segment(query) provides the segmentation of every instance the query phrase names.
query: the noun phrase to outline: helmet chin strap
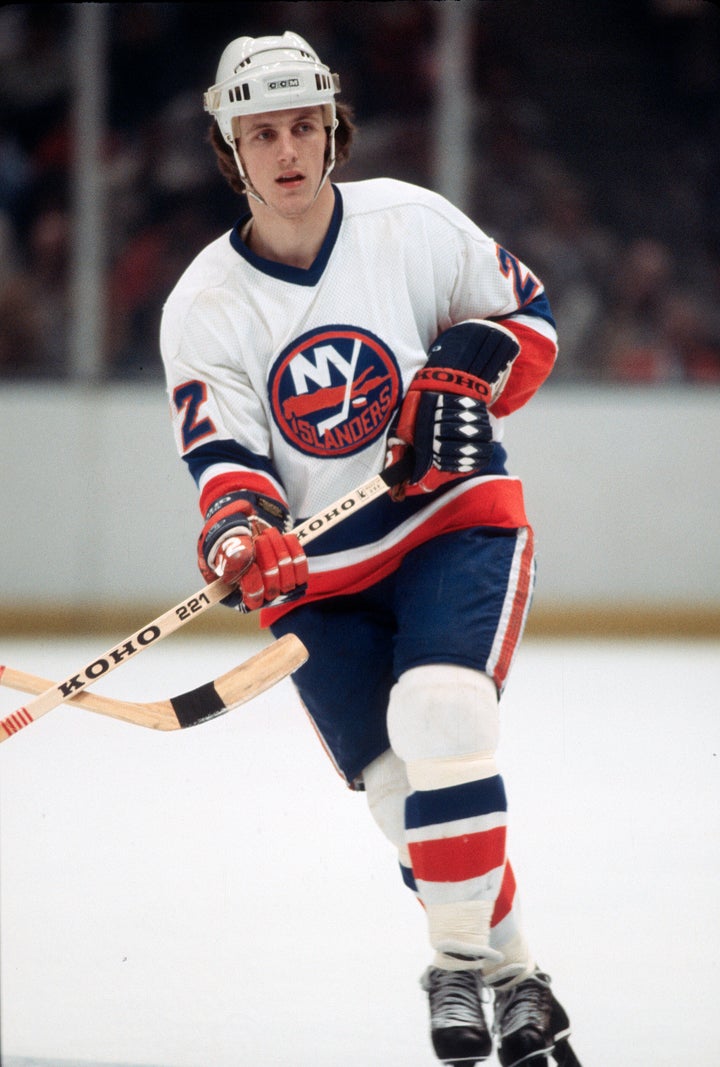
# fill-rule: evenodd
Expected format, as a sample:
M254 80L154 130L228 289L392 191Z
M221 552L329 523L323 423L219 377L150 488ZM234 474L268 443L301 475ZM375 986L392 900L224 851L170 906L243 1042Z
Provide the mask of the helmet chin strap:
M260 204L273 210L254 187L245 168L235 142L233 142L231 147L240 178L243 183L246 195ZM339 124L336 118L333 125L329 127L329 148L328 161L326 165L319 184L312 201L312 205L316 201L324 184L335 165L335 130Z
M264 206L268 206L266 202L259 193L255 190L245 169L239 153L233 144L233 153L238 171L244 188L245 194Z

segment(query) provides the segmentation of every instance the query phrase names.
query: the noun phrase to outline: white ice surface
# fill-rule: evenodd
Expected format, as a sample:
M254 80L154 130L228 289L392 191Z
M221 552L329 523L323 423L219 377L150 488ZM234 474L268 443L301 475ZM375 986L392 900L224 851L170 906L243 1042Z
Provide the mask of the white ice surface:
M344 789L303 717L289 683L201 728L161 734L63 707L0 746L0 980L3 1063L15 1057L187 1067L433 1067L419 976L428 961L423 915L397 876L394 855L366 813L364 799ZM719 644L525 642L504 700L500 761L510 800L510 843L531 943L572 1017L582 1067L714 1067L720 1060L716 1006L720 999L720 648ZM152 648L97 685L98 692L144 701L173 695L222 673L252 653L263 639L210 640L181 637ZM0 643L0 662L48 677L66 676L114 641L110 638ZM25 698L3 688L0 715L14 710Z

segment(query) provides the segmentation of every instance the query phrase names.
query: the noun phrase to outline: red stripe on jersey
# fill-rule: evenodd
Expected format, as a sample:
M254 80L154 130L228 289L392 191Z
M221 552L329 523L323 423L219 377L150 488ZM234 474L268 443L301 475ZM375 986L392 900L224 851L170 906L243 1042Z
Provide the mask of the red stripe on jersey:
M307 593L303 598L302 603L337 595L348 595L358 592L383 579L397 569L407 552L442 534L479 526L497 527L514 529L527 526L528 522L525 511L522 486L519 480L507 477L491 479L469 487L459 496L453 496L446 505L429 514L419 513L414 520L417 524L412 526L404 537L383 552L372 553L373 546L369 544L366 559L348 566L343 566L339 558L337 568L319 573L310 573ZM261 626L267 626L291 609L292 605L263 609L260 619Z
M423 881L440 883L464 881L480 877L505 864L506 827L499 827L492 829L462 836L408 844L414 877Z
M243 470L239 471L220 474L210 479L203 489L199 501L200 509L203 517L214 502L227 494L235 492L247 492L265 496L273 500L278 500L278 489L274 484L262 475Z
M491 674L496 684L501 690L505 683L522 634L532 583L534 548L533 532L528 528L525 546L521 553L517 586L496 666Z
M497 320L516 337L521 346L520 351L514 362L507 382L501 394L490 407L492 414L499 418L507 416L527 403L549 375L554 365L557 354L557 346L554 340L539 333L526 324L517 322L512 319Z
M514 902L516 890L516 880L509 860L506 864L502 882L498 896L495 902L491 923L491 927L497 926L510 912Z

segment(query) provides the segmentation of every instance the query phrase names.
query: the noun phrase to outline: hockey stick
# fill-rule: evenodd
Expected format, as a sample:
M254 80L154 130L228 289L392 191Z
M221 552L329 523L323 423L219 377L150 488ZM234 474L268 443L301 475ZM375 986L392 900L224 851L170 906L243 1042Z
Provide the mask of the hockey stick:
M154 620L60 683L54 684L32 701L18 709L0 721L0 742L4 741L105 675L155 642L169 635L230 594L234 588L218 579ZM409 450L399 460L297 527L292 531L302 543L308 543L378 497L390 487L406 479L412 470L413 459Z
M168 731L189 728L224 714L267 690L303 664L308 658L307 651L301 641L293 634L286 634L227 673L195 689L167 699L146 703L129 702L84 691L70 697L69 704L116 719L157 730ZM5 666L0 666L0 685L35 694L41 694L55 685L51 681Z

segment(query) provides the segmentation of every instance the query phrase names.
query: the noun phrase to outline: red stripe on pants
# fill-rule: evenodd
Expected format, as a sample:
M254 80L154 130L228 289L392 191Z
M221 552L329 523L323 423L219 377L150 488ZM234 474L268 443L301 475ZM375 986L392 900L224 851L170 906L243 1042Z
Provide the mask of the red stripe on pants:
M521 634L525 612L531 588L532 566L534 555L534 538L531 529L527 527L527 540L521 556L517 586L501 649L493 675L495 681L500 689L504 686Z

